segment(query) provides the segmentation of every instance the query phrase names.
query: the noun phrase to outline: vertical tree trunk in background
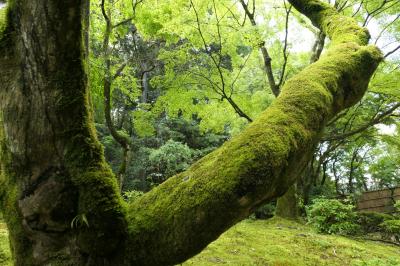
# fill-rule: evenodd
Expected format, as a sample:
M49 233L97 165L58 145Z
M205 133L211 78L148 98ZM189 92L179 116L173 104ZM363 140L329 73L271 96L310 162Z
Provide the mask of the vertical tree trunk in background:
M105 63L105 69L103 85L104 103L104 114L107 127L115 141L120 145L122 150L122 154L121 163L117 172L117 178L119 185L119 190L122 191L123 186L125 178L129 159L130 145L130 138L120 133L115 127L111 112L112 110L111 104L112 100L112 85L114 80L119 77L126 65L127 64L122 64L119 68L115 74L112 74L111 67L111 55L110 38L113 31L113 27L110 9L105 10L105 4L104 0L103 0L101 5L102 11L103 16L106 22L106 26L104 34L102 52L104 57Z
M313 63L317 61L320 57L324 48L326 36L324 32L320 31L317 36L317 38L314 43L312 50L312 55L310 59L310 63Z
M312 147L318 142L325 124L337 113L359 101L366 89L370 78L382 57L377 48L367 45L369 37L367 30L358 27L353 20L340 15L330 6L316 0L289 0L298 10L306 15L332 39L331 47L323 57L286 82L278 99L239 135L196 163L186 171L173 177L128 206L122 202L114 177L104 161L103 152L95 136L92 119L89 110L86 86L84 36L84 2L79 0L62 1L50 0L15 0L9 3L9 21L0 20L0 200L10 232L10 238L16 265L169 265L179 263L196 254L231 226L249 215L254 208L283 194L293 183L313 152Z
M266 47L264 42L259 45L259 46L263 59L264 66L264 70L266 74L270 88L276 98L279 94L281 89L280 86L282 84L277 84L273 73L272 64L271 65L272 60ZM244 10L246 15L249 19L253 27L257 27L257 24L255 18L255 6L253 6L253 11L251 12L249 8L249 2L246 3L244 0L240 0L240 2ZM284 73L281 74L284 75Z
M357 148L356 147L352 154L352 157L350 163L350 170L348 178L348 185L347 189L350 194L354 193L354 182L355 177L354 177L357 166L358 168L357 163L358 153L359 149Z
M299 215L299 207L297 204L298 202L296 190L297 186L293 185L286 192L283 196L278 198L277 203L275 215L280 217L290 219L296 219Z

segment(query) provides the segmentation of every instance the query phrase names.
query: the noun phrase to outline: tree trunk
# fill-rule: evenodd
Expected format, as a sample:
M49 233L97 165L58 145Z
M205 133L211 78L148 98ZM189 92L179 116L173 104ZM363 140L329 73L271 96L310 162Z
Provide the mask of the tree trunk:
M296 220L299 215L300 210L299 209L297 197L296 192L296 185L292 185L286 192L283 196L278 198L277 203L275 215L284 218Z
M123 209L116 184L109 168L104 161L102 148L96 138L89 108L86 86L84 36L82 15L86 13L85 9L86 3L79 1L20 0L8 2L8 25L0 35L0 119L1 157L0 193L6 221L10 230L10 236L15 265L103 265L103 261L115 261L113 252L121 248L126 229L123 217ZM76 221L75 226L71 229L71 221ZM88 226L83 222L86 217L89 222Z
M103 0L101 5L104 18L106 22L106 25L103 42L103 54L105 62L105 69L103 85L104 103L104 114L107 127L111 135L114 139L120 146L122 150L122 156L120 165L117 174L117 178L119 185L120 191L122 192L123 185L125 180L126 172L129 161L129 155L131 143L129 137L124 135L117 131L112 116L112 96L111 94L113 81L119 77L126 65L126 63L122 64L116 72L115 74L112 74L111 67L111 57L110 38L113 31L113 27L111 19L111 13L110 9L105 10L105 4Z
M261 52L263 58L264 68L268 81L269 87L270 85L271 90L275 97L279 96L280 90L280 84L276 83L272 68L272 60L266 47L264 42L263 42L259 44L259 48ZM253 27L257 27L257 24L255 18L255 11L253 6L253 11L252 13L249 9L248 3L247 3L243 0L239 0L244 10L246 15L249 19ZM284 73L280 74L284 76Z
M277 100L239 135L196 163L186 171L171 178L129 206L122 202L115 179L104 161L103 151L95 135L87 97L85 66L86 56L83 42L84 2L79 0L62 1L48 0L13 0L8 5L9 21L0 21L0 166L0 199L8 226L16 265L169 265L181 262L196 254L231 226L247 216L256 207L282 195L295 180L298 173L308 161L324 126L335 114L357 102L362 96L375 69L381 59L381 53L374 47L366 45L370 36L352 20L340 15L328 5L315 0L290 0L294 7L306 15L332 39L330 48L324 56L287 82Z
M316 37L312 50L312 55L310 59L310 63L313 63L317 61L320 57L324 48L325 44L325 40L326 36L324 32L320 31Z

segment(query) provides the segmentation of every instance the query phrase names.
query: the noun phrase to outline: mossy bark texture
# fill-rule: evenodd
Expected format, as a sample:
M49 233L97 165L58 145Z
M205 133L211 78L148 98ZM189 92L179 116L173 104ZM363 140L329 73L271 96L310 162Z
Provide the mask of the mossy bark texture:
M300 211L298 204L298 200L296 192L296 188L297 188L296 184L294 184L287 190L285 194L277 199L277 203L276 208L275 215L283 218L292 219L294 220L298 218Z
M0 45L0 134L1 138L0 155L0 195L2 206L9 229L15 265L84 265L90 262L93 265L102 265L103 261L112 261L115 250L119 249L126 231L122 205L115 180L104 161L102 149L95 136L89 111L86 87L85 58L83 23L84 5L80 0L61 1L39 0L16 0L8 3L7 12L7 24L1 34ZM83 223L86 217L89 224Z
M88 105L85 69L85 51L83 42L84 4L81 0L60 1L50 0L15 0L8 3L7 22L0 27L0 198L10 232L13 253L16 265L172 265L183 261L197 253L231 226L249 215L256 207L284 193L307 162L326 122L338 112L357 102L365 92L370 78L381 59L381 53L374 46L367 46L369 34L351 19L340 15L328 5L316 0L290 0L294 7L306 15L332 39L331 47L323 57L287 82L277 100L241 134L199 161L186 171L173 177L129 206L122 203L115 180L105 163L102 150L95 136Z

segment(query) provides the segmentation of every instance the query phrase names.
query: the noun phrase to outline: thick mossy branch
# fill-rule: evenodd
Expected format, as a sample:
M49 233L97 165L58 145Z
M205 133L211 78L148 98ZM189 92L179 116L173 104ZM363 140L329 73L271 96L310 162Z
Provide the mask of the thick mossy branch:
M378 49L372 46L363 46L368 43L369 35L367 31L356 24L353 20L340 15L330 6L315 0L292 0L292 4L300 11L306 15L332 39L333 44L327 53L317 62L311 65L286 83L281 94L269 108L241 134L196 163L187 171L171 178L163 184L145 195L128 208L129 233L128 252L132 262L142 265L166 265L180 262L195 254L216 238L225 230L248 215L258 205L283 194L305 165L327 121L337 113L358 101L364 93L371 77L382 57Z
M358 25L354 19L339 14L333 7L326 3L316 0L289 0L290 3L300 12L309 18L313 24L324 32L331 40L334 44L354 42L359 45L367 45L370 38L368 30Z
M332 45L325 55L286 83L276 101L241 134L196 163L186 171L173 177L125 209L114 178L104 159L103 151L95 135L88 100L83 48L81 5L84 1L37 1L19 0L14 16L8 15L15 30L15 45L4 45L1 38L0 48L15 47L13 57L0 51L0 82L3 86L0 92L2 129L1 144L1 169L0 184L7 186L4 194L0 192L6 211L6 219L11 231L14 253L20 260L20 265L61 265L57 261L64 256L73 262L71 250L79 257L72 265L91 265L81 260L88 260L93 265L104 265L107 260L112 265L169 265L181 262L198 252L231 226L245 217L257 206L283 194L294 181L307 162L326 122L338 112L358 101L365 91L371 76L382 57L377 48L367 45L369 34L351 19L341 16L330 6L315 0L289 0L295 7L306 15L332 39ZM30 223L32 199L40 196L51 202L51 193L47 193L46 187L64 189L68 201L61 200L54 207L54 213L58 214L66 202L70 202L71 215L87 219L88 227L71 229L65 221L65 213L61 212L61 237L53 232L49 233L34 223ZM44 208L35 212L33 217L51 217ZM31 191L23 191L26 184L31 184ZM7 25L1 33L13 32ZM43 54L40 48L45 46L50 50Z

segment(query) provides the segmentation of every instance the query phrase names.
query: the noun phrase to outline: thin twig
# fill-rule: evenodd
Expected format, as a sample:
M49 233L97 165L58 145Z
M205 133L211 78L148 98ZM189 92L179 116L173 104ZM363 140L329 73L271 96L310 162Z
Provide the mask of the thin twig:
M283 51L283 55L284 61L282 66L281 73L278 84L276 85L280 88L283 85L286 68L288 60L288 54L287 50L288 46L288 33L289 21L289 17L291 10L292 6L287 7L286 1L284 0L284 5L286 13L285 24L285 37Z

